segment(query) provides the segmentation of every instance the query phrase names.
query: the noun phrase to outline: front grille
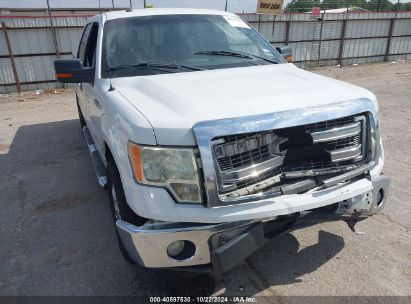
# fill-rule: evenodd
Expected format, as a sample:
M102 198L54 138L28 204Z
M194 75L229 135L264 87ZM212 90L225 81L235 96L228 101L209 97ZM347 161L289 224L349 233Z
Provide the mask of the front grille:
M261 163L270 159L272 155L269 150L270 143L264 142L259 146L247 151L242 152L234 155L217 158L218 165L220 170L224 171L228 171L253 165ZM273 169L263 173L261 175L250 178L236 182L236 188L241 188L246 187L265 180L274 175L277 169L273 167ZM241 133L240 136L228 136L224 139L226 144L231 144L236 145L240 141L245 141L256 136L256 133L255 133L245 135Z
M361 139L360 136L361 135L358 135L354 136L337 140L327 143L327 145L326 149L329 150L335 150L345 148L351 146L360 144Z
M221 170L228 170L242 167L250 165L264 161L269 159L270 155L268 145L263 145L263 146L231 156L223 157L217 159L218 163Z
M337 119L319 122L307 125L306 126L307 129L314 129L319 131L322 130L338 127L340 127L354 122L354 116L348 116L350 117L345 117Z
M216 138L212 141L219 183L218 188L220 194L232 193L247 187L247 193L251 194L250 186L257 185L267 180L279 176L276 186L290 183L303 176L336 175L359 166L366 161L367 152L367 119L365 115L358 115L332 120L324 121L313 124L254 133L247 133ZM255 188L261 191L260 187ZM270 183L270 187L274 186Z

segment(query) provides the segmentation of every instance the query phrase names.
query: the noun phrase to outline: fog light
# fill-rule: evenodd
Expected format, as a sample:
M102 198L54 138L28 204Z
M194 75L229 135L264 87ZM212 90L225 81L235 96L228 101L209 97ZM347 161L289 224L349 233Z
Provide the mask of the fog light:
M176 261L184 261L190 259L194 256L196 251L196 247L194 243L190 241L186 240L179 240L170 244L167 248L167 253L170 258Z
M183 240L179 240L172 243L167 247L167 254L171 257L176 257L182 253L184 249L185 243Z

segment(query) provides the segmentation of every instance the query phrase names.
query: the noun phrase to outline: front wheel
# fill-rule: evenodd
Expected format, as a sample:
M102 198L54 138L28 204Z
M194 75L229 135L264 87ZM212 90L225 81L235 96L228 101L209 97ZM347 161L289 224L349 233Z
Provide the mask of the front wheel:
M146 219L143 218L134 213L127 203L123 188L118 170L113 160L109 160L107 168L107 175L108 183L107 187L110 204L114 222L114 226L117 220L123 220L134 225L139 226L145 223ZM117 227L115 226L117 238L120 250L125 260L130 263L135 264L134 260L129 255L117 230Z

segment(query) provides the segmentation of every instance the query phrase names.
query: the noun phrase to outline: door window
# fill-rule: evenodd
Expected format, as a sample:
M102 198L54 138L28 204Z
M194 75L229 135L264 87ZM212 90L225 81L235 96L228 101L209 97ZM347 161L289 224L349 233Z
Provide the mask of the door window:
M94 62L96 51L97 40L98 32L98 24L94 23L91 28L89 35L85 52L84 56L83 65L85 67L92 67L94 66Z
M88 39L90 32L92 24L87 24L83 32L82 37L80 41L79 47L77 55L77 58L84 62L84 56Z

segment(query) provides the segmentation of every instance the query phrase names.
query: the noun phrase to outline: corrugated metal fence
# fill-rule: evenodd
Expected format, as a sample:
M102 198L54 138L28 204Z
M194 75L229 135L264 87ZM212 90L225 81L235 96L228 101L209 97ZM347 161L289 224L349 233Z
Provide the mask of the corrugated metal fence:
M0 19L2 25L0 33L0 93L17 92L16 76L13 70L13 60L17 76L17 80L20 84L22 91L38 89L49 89L60 87L55 81L53 62L55 58L71 58L73 53L75 54L81 37L82 29L88 17L53 17L53 23L56 39L55 43L51 26L50 19L42 16L30 17L6 17L2 16ZM10 54L7 41L8 40L11 50ZM10 55L15 59L11 60Z
M411 58L411 12L391 12L369 13L360 13L323 14L319 17L315 17L310 14L301 13L283 14L275 16L268 15L246 14L241 16L246 20L269 40L274 45L289 45L293 48L294 62L304 68L312 66L377 62ZM53 60L57 58L70 58L72 53L76 52L82 29L87 17L82 16L76 17L54 16L52 21L56 40L54 36L49 17L22 17L2 16L0 21L3 26L0 32L0 93L16 92L20 83L21 91L28 90L54 88L62 86L55 82Z
M294 62L304 68L313 66L328 65L342 65L358 63L368 63L411 58L411 12L379 12L375 13L367 12L353 13L334 13L322 14L318 18L306 13L281 14L276 16L248 14L242 16L274 45L290 45L293 51Z

